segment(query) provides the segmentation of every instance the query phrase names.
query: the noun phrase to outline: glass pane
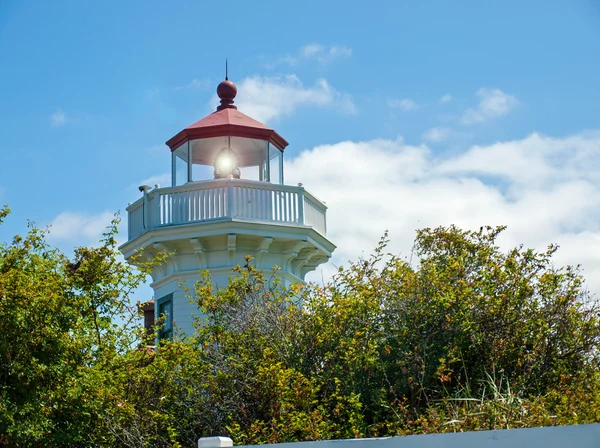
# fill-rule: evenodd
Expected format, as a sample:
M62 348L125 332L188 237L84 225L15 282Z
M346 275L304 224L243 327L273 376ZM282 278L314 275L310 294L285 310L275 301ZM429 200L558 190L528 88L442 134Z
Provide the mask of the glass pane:
M212 180L214 177L214 167L205 165L193 164L192 169L192 180L195 181Z
M188 182L187 165L187 143L178 148L175 152L175 186L183 185Z
M281 163L282 159L282 155L281 151L271 145L269 149L270 157L270 182L276 184L282 184L282 168Z
M244 180L255 180L257 181L261 179L259 179L260 171L260 167L258 166L251 166L249 167L244 167L240 169L241 173L240 178Z

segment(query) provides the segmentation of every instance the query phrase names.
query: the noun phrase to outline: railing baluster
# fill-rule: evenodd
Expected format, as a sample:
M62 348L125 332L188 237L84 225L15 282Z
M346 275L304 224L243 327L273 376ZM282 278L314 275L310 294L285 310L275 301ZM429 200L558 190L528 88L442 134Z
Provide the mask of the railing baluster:
M191 191L190 194L190 216L189 220L192 221L197 221L196 204L197 203L196 199L198 191Z
M279 211L279 221L283 221L283 196L284 192L280 191L278 193Z
M169 207L170 197L171 196L161 194L162 200L163 209L162 210L162 219L161 223L162 225L167 224L167 215Z
M169 224L174 224L176 221L177 212L176 211L176 204L177 194L174 194L171 198L170 205L170 209Z
M214 191L214 207L213 218L218 218L220 215L220 188L216 188Z

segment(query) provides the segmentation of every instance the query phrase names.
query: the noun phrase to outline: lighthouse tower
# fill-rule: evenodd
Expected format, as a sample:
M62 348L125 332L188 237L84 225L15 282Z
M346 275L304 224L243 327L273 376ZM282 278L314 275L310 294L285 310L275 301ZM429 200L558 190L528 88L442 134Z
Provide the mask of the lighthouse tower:
M225 286L235 266L244 264L246 255L252 256L255 267L269 274L274 266L280 267L279 275L286 284L302 282L306 274L328 260L336 246L326 237L326 205L301 187L285 185L283 155L288 142L275 131L237 110L234 101L237 91L235 84L226 78L217 88L220 104L215 112L182 130L166 142L172 157L172 187L139 186L143 196L128 207L128 240L120 249L128 261L140 251L144 260L150 260L160 253L169 254L166 262L155 268L152 273L156 317L164 315L166 319L162 336L168 336L175 326L183 333L192 334L192 314L198 310L186 298L181 284L191 287L199 279L203 270L208 270L215 288Z

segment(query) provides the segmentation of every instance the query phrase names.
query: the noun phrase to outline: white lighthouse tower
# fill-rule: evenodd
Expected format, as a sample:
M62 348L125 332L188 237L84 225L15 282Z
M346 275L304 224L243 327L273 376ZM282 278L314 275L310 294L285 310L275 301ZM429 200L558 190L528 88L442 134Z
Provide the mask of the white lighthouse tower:
M269 273L275 265L280 267L279 275L286 284L302 282L306 274L328 260L336 246L326 237L326 205L301 187L284 185L283 154L288 142L275 131L237 110L234 101L237 91L235 84L226 78L217 88L220 104L215 112L184 129L166 142L172 153L172 186L167 188L140 186L143 196L128 207L128 241L120 248L126 259L141 251L147 261L162 252L170 254L166 262L152 271L156 316L167 316L162 336L168 336L174 327L186 334L192 334L192 314L198 310L190 303L180 285L193 286L205 269L209 271L215 287L225 286L235 266L245 263L244 257L251 254L255 267Z

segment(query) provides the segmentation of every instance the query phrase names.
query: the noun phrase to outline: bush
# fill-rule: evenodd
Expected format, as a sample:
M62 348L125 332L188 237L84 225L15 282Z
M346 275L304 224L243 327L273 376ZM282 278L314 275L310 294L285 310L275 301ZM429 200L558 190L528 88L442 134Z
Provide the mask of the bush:
M580 272L574 267L556 268L552 261L556 246L542 252L517 248L504 253L494 244L502 228L464 231L454 227L420 230L416 236L413 263L385 253L387 238L383 238L371 257L342 267L330 284L320 289L316 285L283 287L275 271L268 279L249 262L236 269L228 287L214 291L208 275L189 292L204 317L196 322L195 336L163 343L154 350L146 350L136 308L129 305L129 292L143 280L146 271L137 272L117 260L114 223L98 248L78 248L72 260L45 244L44 233L33 227L27 235L0 246L0 446L194 446L199 436L230 435L237 444L249 444L598 422L600 418L599 354L596 348L600 337L597 302L586 292Z

